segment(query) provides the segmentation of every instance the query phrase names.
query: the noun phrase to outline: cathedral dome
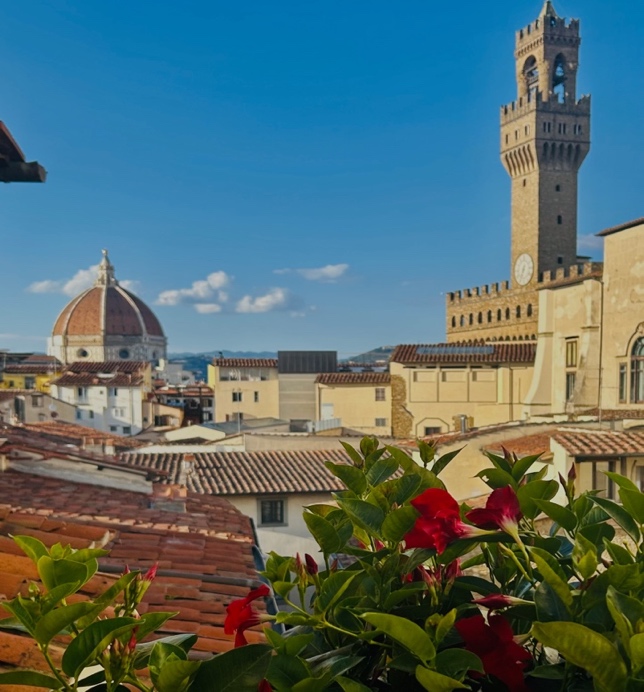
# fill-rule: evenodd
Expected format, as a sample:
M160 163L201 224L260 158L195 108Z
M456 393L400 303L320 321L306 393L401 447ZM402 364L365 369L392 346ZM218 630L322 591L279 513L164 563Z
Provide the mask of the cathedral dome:
M119 360L157 360L165 357L166 340L161 324L150 308L139 298L120 286L114 275L114 269L104 249L95 284L75 298L62 310L55 323L50 341L50 353L64 362L86 359L94 361Z

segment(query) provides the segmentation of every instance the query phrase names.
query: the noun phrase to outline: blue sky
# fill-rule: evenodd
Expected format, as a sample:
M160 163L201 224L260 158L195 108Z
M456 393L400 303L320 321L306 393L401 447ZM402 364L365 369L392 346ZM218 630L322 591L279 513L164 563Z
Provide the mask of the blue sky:
M509 181L498 158L498 107L515 98L513 32L538 16L540 0L444 3L373 0L302 2L147 1L5 0L1 10L3 37L0 47L1 115L28 156L48 168L46 185L4 185L0 190L2 245L0 348L42 350L56 316L108 248L119 279L127 280L162 320L172 351L312 349L336 349L344 356L383 344L436 341L444 338L444 292L509 278ZM643 149L641 70L644 5L628 0L561 0L555 4L560 15L581 17L583 37L579 89L593 94L592 149L580 175L580 249L588 251L588 237L604 228L642 215Z

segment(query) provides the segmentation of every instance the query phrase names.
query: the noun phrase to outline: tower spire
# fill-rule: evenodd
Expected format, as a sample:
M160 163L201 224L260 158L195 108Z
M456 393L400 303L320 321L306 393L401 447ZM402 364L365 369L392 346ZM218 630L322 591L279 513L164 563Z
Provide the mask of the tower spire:
M543 17L553 17L558 18L558 15L555 9L551 0L546 0L541 11L540 16Z
M100 286L108 286L117 285L118 283L115 278L114 273L114 268L109 259L107 249L102 249L102 259L98 266L98 271L95 285Z

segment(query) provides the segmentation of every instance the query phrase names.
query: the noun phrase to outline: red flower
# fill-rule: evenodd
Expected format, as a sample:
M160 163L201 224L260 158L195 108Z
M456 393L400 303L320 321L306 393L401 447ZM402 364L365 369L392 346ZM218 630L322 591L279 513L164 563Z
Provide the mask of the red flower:
M466 514L466 518L480 528L489 529L498 528L513 536L517 534L518 522L523 516L521 512L518 500L514 490L510 485L493 491L487 500L485 509L474 509Z
M434 548L438 553L442 553L450 543L457 539L470 534L470 527L463 523L460 517L459 506L455 499L446 491L438 488L430 488L411 501L412 506L421 514L410 531L404 537L406 548Z
M318 567L317 563L313 557L309 554L305 554L305 559L306 569L309 575L313 576L318 573Z
M271 692L274 690L273 689L268 680L264 679L259 683L258 688L258 692Z
M514 636L510 624L502 615L490 615L487 625L482 615L475 616L459 620L455 623L455 627L464 641L466 649L477 655L481 660L486 674L493 676L505 684L509 692L527 692L527 688L524 678L524 669L532 658L529 652L514 641Z
M498 610L517 605L531 604L531 602L526 600L501 594L490 594L488 596L473 600L473 603L484 606L490 610Z
M263 584L256 589L251 590L245 598L233 601L226 607L227 613L224 625L224 630L226 634L231 634L236 633L235 640L235 647L245 645L248 643L244 635L245 630L257 625L261 622L258 612L251 605L252 601L270 595L270 590L267 585Z
M159 565L157 561L151 566L143 576L142 579L145 581L151 582L155 579Z

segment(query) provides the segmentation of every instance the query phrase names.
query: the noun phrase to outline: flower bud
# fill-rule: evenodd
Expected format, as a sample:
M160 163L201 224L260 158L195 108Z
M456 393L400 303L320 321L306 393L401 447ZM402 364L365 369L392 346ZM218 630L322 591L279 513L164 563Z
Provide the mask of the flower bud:
M144 581L152 582L155 578L157 573L158 567L158 562L155 562L142 577Z
M305 558L306 568L309 575L313 576L318 573L318 567L317 563L313 557L309 554L305 554Z

